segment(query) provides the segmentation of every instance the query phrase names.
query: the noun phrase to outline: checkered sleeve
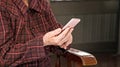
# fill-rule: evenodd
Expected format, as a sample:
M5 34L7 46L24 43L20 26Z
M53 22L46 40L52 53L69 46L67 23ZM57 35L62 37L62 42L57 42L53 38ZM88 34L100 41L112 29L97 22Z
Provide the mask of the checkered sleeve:
M13 67L19 64L23 63L32 62L30 61L35 61L36 59L40 59L45 57L45 53L43 45L43 35L40 35L40 36L28 41L25 43L15 43L15 37L16 37L15 33L15 29L13 28L14 26L13 27L14 23L11 21L11 17L9 13L8 11L7 13L7 10L3 8L1 8L0 11L0 67L6 67L10 66Z
M47 1L43 3L47 3L47 7L46 12L47 10L47 15L45 16L47 16L46 20L47 18L49 25L50 23L50 31L58 28L62 28L62 24L58 23L51 8L50 3L46 0L43 1ZM51 46L53 45L49 46L46 46L45 48L46 50L58 55L64 54L65 50L57 46Z

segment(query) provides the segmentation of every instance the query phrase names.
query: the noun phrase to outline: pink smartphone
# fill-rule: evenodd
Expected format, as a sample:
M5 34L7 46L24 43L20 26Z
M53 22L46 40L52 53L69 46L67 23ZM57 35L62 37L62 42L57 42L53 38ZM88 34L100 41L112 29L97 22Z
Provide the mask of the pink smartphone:
M63 30L66 29L68 27L75 27L80 21L80 19L78 18L73 18L62 28Z

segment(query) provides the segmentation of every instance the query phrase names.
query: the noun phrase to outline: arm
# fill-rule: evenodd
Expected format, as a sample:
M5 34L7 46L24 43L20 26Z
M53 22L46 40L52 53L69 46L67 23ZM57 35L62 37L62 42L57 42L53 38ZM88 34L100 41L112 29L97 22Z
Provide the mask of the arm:
M57 22L52 10L50 6L49 2L46 1L48 0L43 0L47 2L44 2L48 4L46 4L47 6L47 10L46 8L47 14L46 15L47 17L46 18L48 22L50 25L50 30L49 31L53 30L57 28L62 28L62 25ZM50 46L45 46L45 48L46 50L51 52L55 54L60 54L58 55L63 54L64 54L65 51L63 51L65 50L57 46L49 45Z
M25 43L15 43L16 33L15 24L16 26L15 21L12 21L10 14L5 8L1 8L0 6L1 10L0 8L0 66L2 67L7 66L5 67L12 66L10 67L15 66L18 64L29 62L34 61L34 60L44 58L45 56L43 44L43 35L40 36L29 41Z

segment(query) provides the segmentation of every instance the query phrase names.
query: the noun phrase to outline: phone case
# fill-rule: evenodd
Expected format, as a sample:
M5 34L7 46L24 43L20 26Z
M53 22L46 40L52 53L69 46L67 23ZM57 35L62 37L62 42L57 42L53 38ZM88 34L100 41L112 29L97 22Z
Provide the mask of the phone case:
M80 19L78 18L73 18L61 29L64 29L68 27L75 27L80 21Z

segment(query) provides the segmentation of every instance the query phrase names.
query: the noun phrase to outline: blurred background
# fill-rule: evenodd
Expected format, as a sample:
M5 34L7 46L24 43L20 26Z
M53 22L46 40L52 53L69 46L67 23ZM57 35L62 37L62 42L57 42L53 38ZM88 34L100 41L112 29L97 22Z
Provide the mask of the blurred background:
M119 57L120 51L120 16L120 0L51 0L51 6L56 17L58 22L64 25L72 18L76 17L81 19L81 21L75 28L73 34L74 39L73 43L71 47L77 48L77 49L92 53L94 55L95 55L98 61L98 65L94 66L95 67L120 67L120 55Z

